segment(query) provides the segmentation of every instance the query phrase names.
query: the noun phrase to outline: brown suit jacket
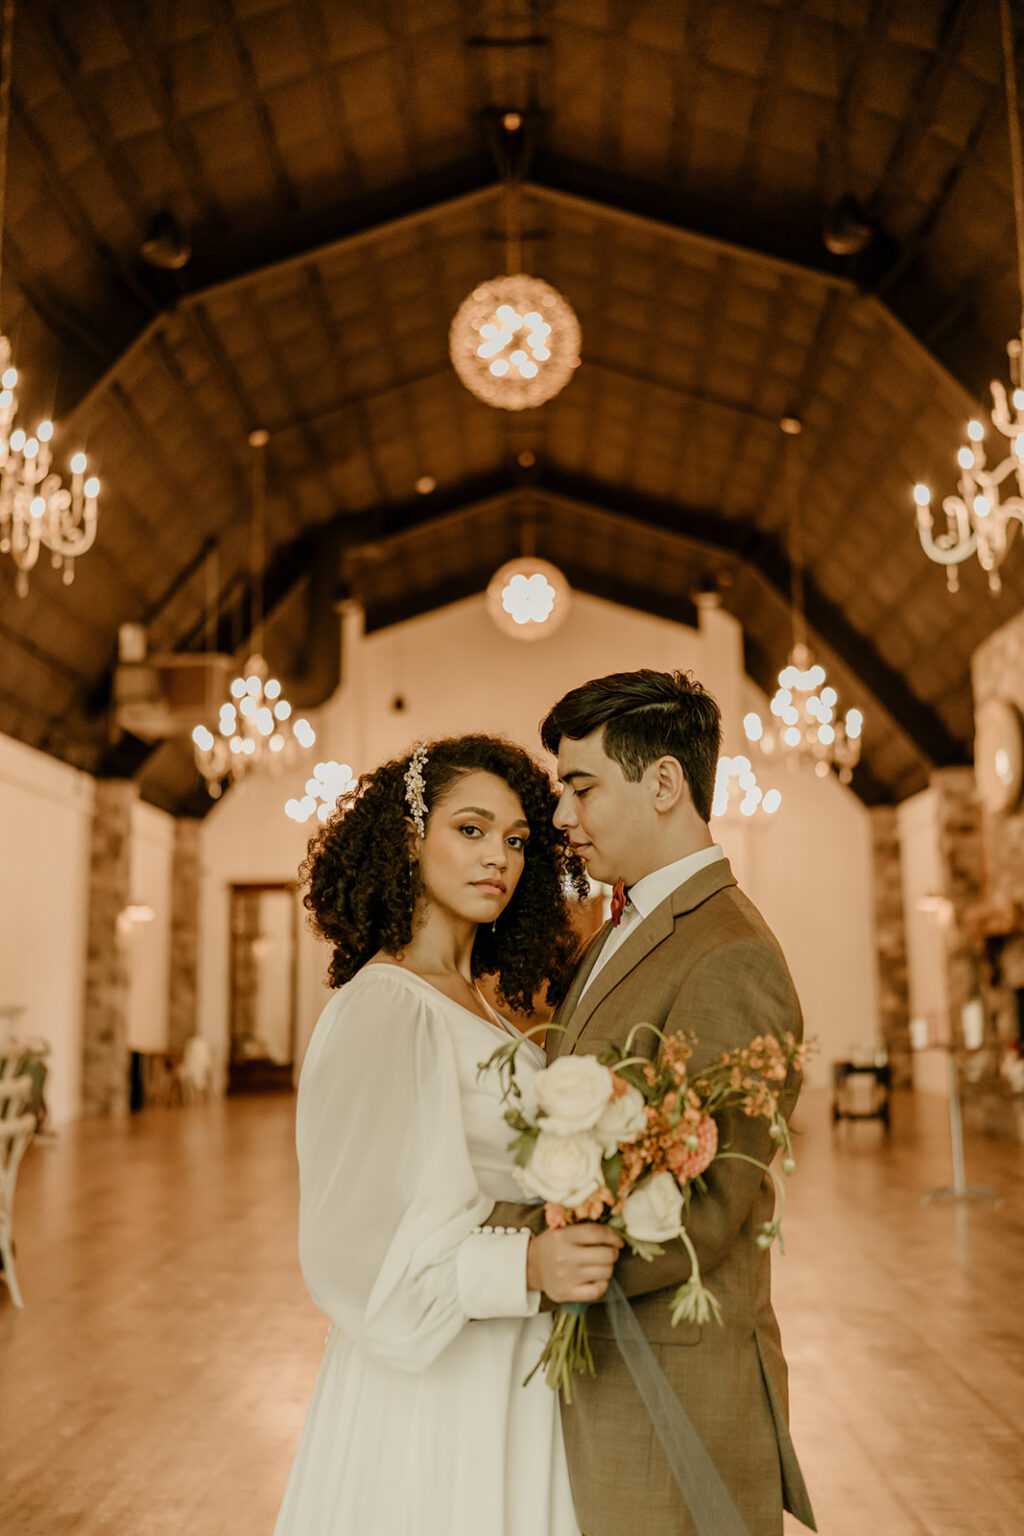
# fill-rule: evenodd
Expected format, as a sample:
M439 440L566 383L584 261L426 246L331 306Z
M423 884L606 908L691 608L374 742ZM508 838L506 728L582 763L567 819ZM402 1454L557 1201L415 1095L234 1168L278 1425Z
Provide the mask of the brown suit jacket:
M742 1161L718 1159L705 1176L709 1189L691 1202L687 1228L699 1258L703 1278L722 1306L723 1324L671 1326L668 1304L672 1291L688 1277L691 1265L681 1241L667 1244L664 1256L649 1263L626 1254L615 1272L653 1349L754 1536L782 1536L784 1507L814 1529L812 1510L787 1427L787 1370L770 1295L770 1255L755 1244L762 1223L774 1213L774 1189L769 1175ZM704 868L662 902L626 939L584 993L583 989L610 930L605 927L588 950L554 1022L568 1026L567 1032L549 1031L548 1060L570 1051L599 1052L609 1041L622 1045L634 1024L648 1021L664 1032L690 1031L697 1036L692 1072L762 1033L803 1033L799 1004L779 945L753 904L738 889L727 860ZM563 1406L562 1420L576 1509L584 1536L691 1536L695 1529L646 1412L616 1347L603 1305L587 1313L597 1375L579 1378L572 1406ZM769 1163L775 1151L766 1122L732 1110L719 1117L720 1146ZM543 1225L536 1207L497 1206L492 1219L499 1224ZM640 1032L633 1051L655 1057L659 1047L657 1035ZM788 1116L800 1087L794 1075L784 1088L780 1106Z

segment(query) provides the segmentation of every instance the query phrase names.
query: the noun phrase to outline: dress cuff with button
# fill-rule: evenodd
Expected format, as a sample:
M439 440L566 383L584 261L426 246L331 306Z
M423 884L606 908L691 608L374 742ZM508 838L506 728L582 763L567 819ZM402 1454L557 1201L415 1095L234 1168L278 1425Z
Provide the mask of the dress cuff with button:
M532 1233L527 1229L484 1226L474 1229L460 1246L457 1258L457 1282L461 1305L468 1318L529 1317L539 1312L540 1292L527 1290L526 1281L527 1250Z

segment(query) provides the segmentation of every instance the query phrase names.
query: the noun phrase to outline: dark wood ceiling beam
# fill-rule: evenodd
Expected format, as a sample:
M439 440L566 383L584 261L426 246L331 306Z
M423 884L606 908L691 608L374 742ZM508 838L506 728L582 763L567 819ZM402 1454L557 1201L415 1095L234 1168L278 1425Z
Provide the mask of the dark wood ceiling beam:
M68 665L65 660L54 655L24 633L0 621L0 640L62 680L70 683L76 687L82 687L91 682L82 672Z
M339 382L344 381L340 360L345 354L344 343L332 311L319 265L313 264L305 269L305 287L315 320L323 331ZM387 487L376 453L370 428L366 394L361 392L349 397L347 405L354 420L377 499L387 500ZM364 273L377 291L379 315L389 334L390 355L395 356L394 341L386 321L387 312L380 299L379 287L372 266L367 265ZM294 423L305 432L310 430L310 417L300 415ZM328 420L328 413L317 412L317 421ZM336 492L331 488L332 499L336 500ZM404 400L405 391L398 391Z
M660 186L539 150L532 160L530 177L523 189L539 199L592 217L596 214L634 228L700 247L711 253L736 256L755 261L781 274L846 290L856 287L842 260L831 256L818 239L813 248L799 232L772 227L762 217L742 219L735 212L721 213Z
M213 0L222 22L237 96L242 102L254 126L256 138L260 145L272 190L288 215L294 214L300 205L296 190L288 174L264 97L259 87L251 56L231 0Z
M447 215L460 213L495 198L500 189L488 159L482 154L468 160L348 199L325 215L282 221L261 240L248 239L243 243L226 242L215 250L195 249L189 268L191 291L182 296L182 305L201 303L220 290L234 292L260 282L268 272L282 274L313 261L323 262L340 253L349 253L362 244L374 244L383 237L442 222Z
M939 43L925 76L916 85L912 102L901 119L899 131L889 151L885 166L878 180L878 189L870 201L873 212L890 206L910 179L913 159L930 128L948 81L960 57L963 42L980 0L945 0L945 7L940 26ZM865 69L874 56L869 38L860 56Z
M735 199L739 206L752 206L766 149L766 127L778 99L778 83L787 76L786 66L798 25L799 7L783 5L775 10L770 26L770 36L764 59L764 65L749 120L742 159L736 176Z
M114 282L121 296L121 302L133 304L140 316L148 318L155 310L155 300L132 269L106 241L73 191L69 179L61 173L48 146L36 128L19 95L11 90L12 121L17 125L18 134L36 160L42 183L46 188L47 196L59 210L69 231L95 254ZM12 158L17 158L18 146L12 145Z
M705 548L710 560L722 556L743 562L765 582L788 614L792 572L782 542L750 524L624 490L537 465L530 476L529 489L558 499L583 513L599 511L630 523L651 526ZM969 745L953 736L933 710L919 700L903 678L881 657L868 638L857 632L838 608L807 578L805 582L805 608L809 628L864 687L897 733L927 768L969 762ZM479 509L481 503L522 495L527 483L508 469L432 496L376 508L367 514L346 518L346 538L350 547L375 544L461 512Z
M502 191L489 165L476 158L368 197L358 197L331 213L329 230L321 219L311 224L300 218L285 222L277 235L239 247L224 243L215 251L196 251L189 268L192 291L181 296L179 308L186 310L202 304L213 294L242 292L261 283L270 272L281 273L373 245L385 237L425 225L437 226L448 216L493 201ZM797 253L790 238L778 239L759 223L756 244L750 225L725 233L706 210L701 223L688 202L686 222L680 218L680 198L659 188L556 157L537 156L523 190L535 199L681 242L736 259L756 261L779 274L849 294L858 291L839 260L807 245ZM863 300L878 304L890 324L900 329L937 376L958 386L965 400L971 399L970 386L953 374L903 318L876 298ZM978 353L985 358L992 347L979 337ZM106 381L101 379L90 393L102 390Z
M143 230L146 222L147 198L131 161L112 140L104 113L97 101L92 77L82 66L66 36L58 16L37 5L28 8L27 15L41 36L47 56L75 110L84 122L101 160L125 208Z
M545 468L541 482L548 491L579 503L669 531L708 545L709 550L736 556L763 578L789 612L792 571L782 542L746 521L723 519L714 513L683 508L673 503L603 486ZM876 699L896 731L930 765L946 765L969 760L965 744L954 738L934 713L915 696L904 678L892 669L809 577L805 577L805 610L809 627Z
M188 127L178 115L173 97L173 79L164 57L173 45L172 40L158 37L151 24L151 15L156 13L157 7L140 6L137 0L108 0L108 7L126 50L131 59L158 121L160 134L180 163L182 185L188 188L190 196L198 206L205 221L213 228L223 233L227 231L228 224L224 210L206 176L202 160ZM166 15L166 5L159 8Z
M352 191L362 190L364 179L332 73L326 65L330 55L329 38L321 4L316 0L297 0L297 14L328 129L330 143L338 170L338 184Z
M239 430L237 440L238 454L242 456L253 451L245 446L250 432L258 428L270 430L264 412L257 411L246 390L204 305L183 307L182 311L191 322L196 335L216 367L238 412L239 418ZM291 520L296 527L301 526L302 520L301 511L292 493L290 482L285 479L284 498L288 504ZM239 516L220 528L221 539L228 525L232 527L252 514L247 494L240 504ZM260 329L251 312L249 318L255 329Z
M292 418L301 415L295 388L281 349L272 333L260 304L252 291L240 295L240 306L268 359L277 389L285 396ZM333 512L336 504L336 494L326 468L327 454L316 423L304 422L300 427L307 463L323 489L326 506ZM289 508L292 525L289 534L298 534L307 520L303 510L293 493L290 475L283 475L281 482L283 497ZM272 544L272 531L268 525L266 532L268 543Z

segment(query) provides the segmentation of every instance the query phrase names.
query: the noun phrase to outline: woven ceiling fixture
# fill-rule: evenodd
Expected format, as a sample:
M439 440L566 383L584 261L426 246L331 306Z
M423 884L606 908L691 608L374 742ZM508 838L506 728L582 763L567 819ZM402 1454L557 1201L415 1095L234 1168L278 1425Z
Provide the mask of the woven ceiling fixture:
M535 408L556 396L568 382L580 361L581 332L576 314L566 299L550 284L523 273L521 244L522 117L517 113L505 113L502 120L506 158L505 196L507 273L479 284L462 303L452 320L449 335L450 359L461 382L477 397L492 407L513 411Z
M97 477L86 477L86 454L79 452L71 458L71 489L64 488L60 475L50 473L53 422L42 420L31 436L13 425L19 407L15 391L19 375L12 363L10 342L0 333L0 553L10 554L17 568L17 595L27 596L30 571L34 568L43 544L51 551L53 567L62 570L64 584L73 581L75 558L87 552L95 540L98 523L97 501L100 487ZM2 272L2 249L5 215L14 14L14 0L4 0L0 49L0 276Z
M994 405L989 417L998 437L1006 438L1010 451L991 469L987 467L984 445L985 426L974 418L967 425L968 442L956 454L960 472L956 494L943 498L946 528L934 536L930 488L921 482L914 486L918 533L924 551L931 560L946 567L948 591L958 592L958 566L975 552L988 577L988 586L994 595L1001 591L1000 567L1024 519L1024 368L1021 363L1024 346L1024 182L1018 95L1009 0L999 0L1009 136L1021 320L1019 333L1007 344L1012 390L1009 401L1003 383L994 379L990 385Z
M794 768L804 761L812 762L816 776L825 777L835 768L841 782L849 783L861 753L862 713L851 708L842 720L837 715L838 697L835 689L827 684L825 668L815 660L808 642L804 605L804 570L797 487L792 482L792 450L783 470L787 489L793 642L786 665L778 675L778 688L770 704L771 718L766 724L754 711L745 716L743 724L747 740L758 745L765 757L780 755ZM783 417L779 427L791 439L802 433L802 424L797 417Z
M251 431L248 442L253 449L251 564L252 599L251 652L242 674L232 681L229 699L220 704L217 736L202 722L192 732L196 765L205 780L211 798L220 798L224 778L235 780L262 768L277 770L294 759L298 748L307 749L315 745L316 735L306 718L292 719L292 705L283 697L280 682L269 675L269 667L262 653L262 580L264 553L266 466L263 452L270 438L265 428Z

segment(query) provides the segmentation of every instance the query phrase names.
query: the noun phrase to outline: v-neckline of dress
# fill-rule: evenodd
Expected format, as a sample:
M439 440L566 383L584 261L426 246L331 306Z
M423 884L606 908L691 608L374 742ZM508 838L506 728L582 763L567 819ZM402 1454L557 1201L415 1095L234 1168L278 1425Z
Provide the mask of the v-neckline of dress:
M487 1018L457 1001L418 973L403 966L393 964L387 961L370 961L365 968L372 966L395 971L412 978L423 986L478 1022L497 1030L504 1036L512 1038L523 1038L520 1031L515 1031L501 1019L495 1010L491 1010L493 1017ZM485 1000L485 1007L490 1007Z

